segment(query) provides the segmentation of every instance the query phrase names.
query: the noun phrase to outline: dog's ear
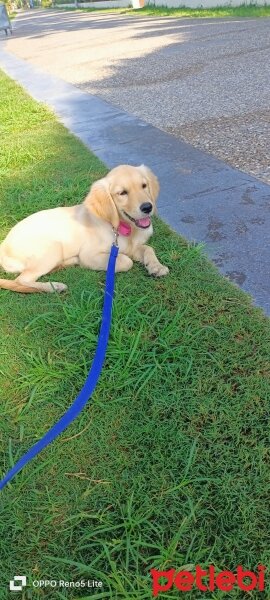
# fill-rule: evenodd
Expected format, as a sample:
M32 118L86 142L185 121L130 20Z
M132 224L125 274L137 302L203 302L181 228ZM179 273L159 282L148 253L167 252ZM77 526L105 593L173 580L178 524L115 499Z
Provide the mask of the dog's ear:
M108 181L104 178L99 180L93 184L86 198L85 197L84 203L88 210L92 212L96 216L108 222L116 229L118 228L119 224L119 216L114 202L110 193L109 188Z
M160 188L158 179L150 169L144 165L140 165L139 168L142 173L146 178L148 182L149 187L152 200L156 202L159 192Z

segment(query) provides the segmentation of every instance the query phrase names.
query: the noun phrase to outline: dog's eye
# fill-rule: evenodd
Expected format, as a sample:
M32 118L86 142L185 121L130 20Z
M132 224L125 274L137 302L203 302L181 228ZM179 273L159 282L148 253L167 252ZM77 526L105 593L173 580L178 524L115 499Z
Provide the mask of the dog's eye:
M128 194L127 190L124 190L118 193L122 196L123 196Z
M144 184L143 182L142 187L144 190L147 186L147 184L145 183Z

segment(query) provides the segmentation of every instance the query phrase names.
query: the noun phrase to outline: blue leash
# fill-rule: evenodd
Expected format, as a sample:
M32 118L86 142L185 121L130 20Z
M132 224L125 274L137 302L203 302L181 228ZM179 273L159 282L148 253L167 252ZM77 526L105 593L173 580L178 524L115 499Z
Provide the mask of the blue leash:
M118 252L117 239L117 235L115 232L115 241L111 248L106 277L106 283L101 325L98 342L92 365L84 385L74 402L66 412L52 428L35 444L26 452L0 482L0 490L2 490L11 479L28 463L68 427L73 420L77 417L84 407L94 390L98 381L103 365L107 348L110 330L114 289L115 265Z

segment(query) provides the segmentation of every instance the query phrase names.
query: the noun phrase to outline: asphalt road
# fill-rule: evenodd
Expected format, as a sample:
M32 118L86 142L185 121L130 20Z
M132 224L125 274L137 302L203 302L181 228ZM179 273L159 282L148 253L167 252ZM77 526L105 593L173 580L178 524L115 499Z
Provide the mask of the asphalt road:
M20 14L15 21L14 34L8 41L5 49L33 64L74 84L84 91L90 92L139 117L159 128L176 136L242 170L270 183L270 141L269 137L270 93L269 60L270 38L270 19L189 19L130 17L118 15L35 10Z

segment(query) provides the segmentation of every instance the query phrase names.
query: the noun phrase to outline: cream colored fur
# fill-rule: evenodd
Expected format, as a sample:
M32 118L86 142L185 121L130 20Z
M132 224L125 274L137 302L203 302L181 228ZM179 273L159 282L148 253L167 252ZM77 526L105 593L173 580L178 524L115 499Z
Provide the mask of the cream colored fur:
M144 164L138 167L122 165L111 170L106 177L94 183L82 204L69 207L61 207L37 212L29 216L14 226L0 246L0 264L5 272L20 273L15 280L0 279L0 287L23 293L62 291L67 289L65 284L57 282L38 282L38 278L54 270L77 264L95 270L106 270L111 246L114 238L112 227L116 229L123 220L131 226L131 233L129 237L119 236L119 253L116 264L116 272L127 271L133 266L133 260L143 263L151 275L162 276L168 274L168 268L159 262L153 249L145 244L153 232L152 223L148 229L140 229L126 214L137 220L146 216L140 209L141 203L152 202L154 211L159 189L158 179Z

